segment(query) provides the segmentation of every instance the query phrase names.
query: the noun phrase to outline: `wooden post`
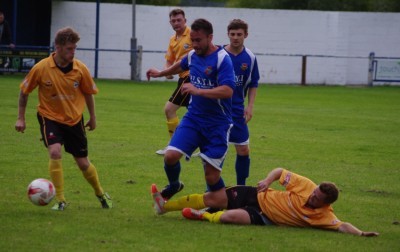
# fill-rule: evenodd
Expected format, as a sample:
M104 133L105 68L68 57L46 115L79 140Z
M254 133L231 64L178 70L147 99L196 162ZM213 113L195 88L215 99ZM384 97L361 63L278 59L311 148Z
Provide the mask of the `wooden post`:
M307 55L303 55L302 58L302 72L301 81L301 85L306 85L306 76L307 60Z
M374 60L375 54L374 52L370 52L369 56L369 60L368 75L368 86L372 87L373 85L373 78L374 64Z

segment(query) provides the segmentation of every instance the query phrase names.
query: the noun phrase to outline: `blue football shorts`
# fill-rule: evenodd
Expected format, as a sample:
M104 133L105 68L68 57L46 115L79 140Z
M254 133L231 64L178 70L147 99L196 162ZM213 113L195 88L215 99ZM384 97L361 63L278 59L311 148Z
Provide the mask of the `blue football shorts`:
M222 170L222 166L228 149L228 138L232 124L212 125L201 125L195 120L186 116L184 116L177 128L166 150L175 150L185 155L187 160L198 147L201 153L200 157L218 170Z
M234 123L229 136L229 143L237 145L248 145L249 143L249 131L244 117L234 117L233 119Z

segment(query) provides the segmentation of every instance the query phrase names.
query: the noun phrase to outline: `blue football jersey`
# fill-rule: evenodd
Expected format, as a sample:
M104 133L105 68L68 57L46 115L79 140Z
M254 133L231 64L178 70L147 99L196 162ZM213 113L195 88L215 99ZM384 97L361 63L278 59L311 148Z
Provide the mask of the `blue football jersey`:
M248 89L251 88L258 87L258 82L260 77L258 67L257 60L255 56L248 48L244 48L241 53L236 56L228 52L231 59L234 67L236 88L232 97L232 112L234 117L243 117L244 109L244 104Z
M181 68L185 70L189 69L191 84L200 89L212 89L222 85L226 85L235 90L235 82L234 71L231 59L226 51L221 46L220 48L208 56L199 56L192 50L181 60ZM222 99L212 99L201 96L192 95L188 108L188 111L185 116L192 118L202 125L210 125L232 123L232 98Z

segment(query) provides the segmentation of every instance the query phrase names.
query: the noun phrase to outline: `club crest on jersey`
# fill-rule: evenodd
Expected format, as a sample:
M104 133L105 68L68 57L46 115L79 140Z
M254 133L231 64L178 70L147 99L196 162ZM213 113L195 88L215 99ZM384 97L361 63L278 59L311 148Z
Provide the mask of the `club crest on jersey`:
M76 80L73 85L75 89L76 88L80 85L79 84Z
M206 75L210 75L213 71L212 66L208 66L205 70L204 72Z
M248 64L246 63L242 63L240 68L241 68L242 71L246 71L248 68Z
M190 48L190 45L186 43L183 45L184 50L185 49L186 50Z
M292 174L289 172L290 173L287 173L284 179L284 181L283 186L289 185L287 184L290 182L291 176Z

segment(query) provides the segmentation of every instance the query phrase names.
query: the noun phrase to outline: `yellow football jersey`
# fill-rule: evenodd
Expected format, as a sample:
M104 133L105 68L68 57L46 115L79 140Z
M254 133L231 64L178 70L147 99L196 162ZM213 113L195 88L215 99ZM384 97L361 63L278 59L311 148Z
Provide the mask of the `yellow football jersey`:
M20 89L25 94L29 94L38 86L38 98L39 102L37 109L39 114L51 120L68 125L72 126L80 121L86 105L84 94L96 94L98 90L94 82L86 65L76 59L73 60L73 70L65 74L56 66L53 58L54 52L49 57L42 60L33 67L20 85Z
M303 227L311 227L337 230L342 223L335 215L331 206L314 209L309 208L305 206L309 196L310 196L317 185L309 179L294 173L287 170L284 170L279 180L280 184L286 187L286 191L280 191L269 188L267 191L258 193L258 202L263 212L270 220L279 225L283 225Z
M187 26L184 32L180 38L177 38L176 35L171 36L167 52L165 56L166 61L174 62L174 63L181 60L188 52L192 50L192 43L190 37L190 28ZM186 71L179 74L179 78L183 78L189 75L189 71Z

